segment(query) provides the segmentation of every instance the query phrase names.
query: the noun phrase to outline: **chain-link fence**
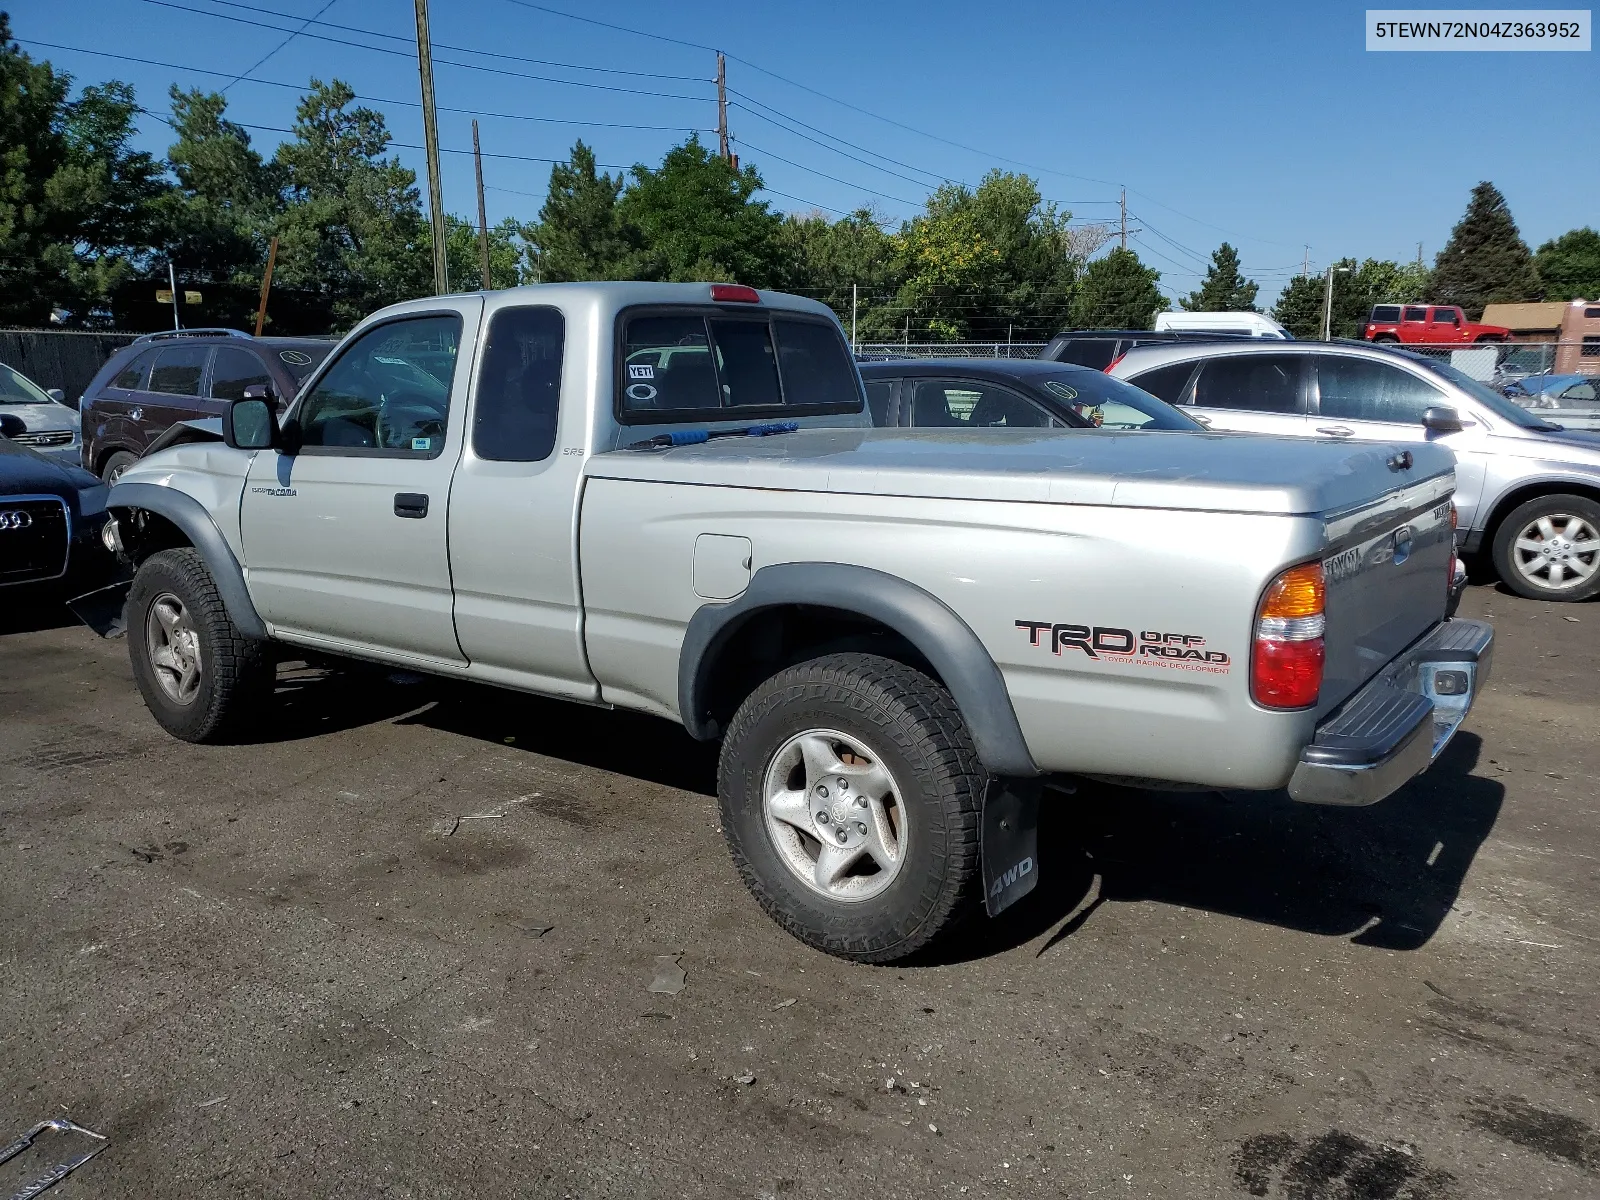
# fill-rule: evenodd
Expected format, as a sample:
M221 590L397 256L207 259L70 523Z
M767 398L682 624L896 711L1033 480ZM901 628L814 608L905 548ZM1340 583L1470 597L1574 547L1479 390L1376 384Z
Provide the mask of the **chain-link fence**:
M934 357L1035 359L1047 343L967 343L925 342L903 343L860 343L855 348L856 357L861 360L901 359Z
M1479 343L1473 345L1400 343L1395 348L1446 361L1476 378L1489 382L1552 375L1600 375L1600 335L1592 335L1576 341Z

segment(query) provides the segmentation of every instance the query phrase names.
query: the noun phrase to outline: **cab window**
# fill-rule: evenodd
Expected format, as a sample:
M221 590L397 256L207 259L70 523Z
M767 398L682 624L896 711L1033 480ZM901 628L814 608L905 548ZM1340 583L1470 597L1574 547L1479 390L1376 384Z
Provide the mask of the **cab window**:
M1432 315L1432 319L1434 323L1454 325L1458 323L1457 315L1453 309L1434 309Z
M945 381L920 379L905 381L911 389L911 425L922 428L1062 428L1065 424L1033 401L1004 387L978 381Z
M1425 307L1417 306L1410 306L1405 309L1405 320L1421 322L1427 320L1427 311Z
M462 324L459 314L408 317L372 328L345 350L302 402L295 416L300 424L302 448L315 452L433 458L442 452L447 428L451 390Z
M245 388L257 384L266 385L271 391L272 381L266 367L256 355L240 348L224 346L217 349L209 391L210 398L225 401L243 399Z
M564 317L558 309L547 307L519 307L498 310L490 321L475 397L472 436L473 451L481 460L537 463L551 456L556 438L564 344Z
M152 367L148 391L171 395L198 397L205 366L211 352L210 347L188 345L166 347L159 351Z
M133 358L117 375L112 381L111 386L122 390L143 390L157 352L153 350L146 350Z

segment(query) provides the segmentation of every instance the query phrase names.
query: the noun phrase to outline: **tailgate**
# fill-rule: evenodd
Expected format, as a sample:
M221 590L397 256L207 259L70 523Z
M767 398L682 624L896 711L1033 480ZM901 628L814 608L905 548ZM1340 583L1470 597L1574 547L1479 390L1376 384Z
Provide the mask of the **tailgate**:
M1318 706L1318 716L1331 711L1407 647L1445 617L1453 536L1449 498L1453 488L1453 475L1445 474L1390 492L1372 503L1326 520L1329 549L1323 560L1327 589L1324 681Z

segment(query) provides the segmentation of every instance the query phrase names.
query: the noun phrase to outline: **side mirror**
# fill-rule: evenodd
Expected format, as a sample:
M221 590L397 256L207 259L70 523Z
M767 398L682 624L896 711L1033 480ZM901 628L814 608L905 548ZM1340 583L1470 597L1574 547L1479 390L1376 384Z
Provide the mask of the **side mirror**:
M1421 419L1422 426L1431 432L1444 434L1458 432L1464 428L1464 424L1456 409L1444 406L1437 406L1426 409Z
M50 399L59 404L66 405L67 403L65 392L59 388L49 388L46 392Z
M272 403L265 398L250 396L248 388L246 396L230 403L223 416L223 435L225 444L232 448L251 450L262 450L274 448L280 443L280 433Z
M0 436L8 438L14 438L27 432L26 424L17 415L6 413L0 413Z

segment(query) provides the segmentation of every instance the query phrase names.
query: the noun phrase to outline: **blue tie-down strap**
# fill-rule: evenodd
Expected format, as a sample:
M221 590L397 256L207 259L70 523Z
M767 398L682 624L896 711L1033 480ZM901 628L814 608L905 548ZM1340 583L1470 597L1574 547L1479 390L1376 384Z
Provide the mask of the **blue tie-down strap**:
M789 421L751 426L743 432L748 436L759 437L794 432L800 428L798 422Z
M794 432L800 428L798 422L790 421L756 425L740 429L710 430L680 430L663 433L629 445L627 449L634 450L655 449L700 444L713 439L748 436L761 437Z

